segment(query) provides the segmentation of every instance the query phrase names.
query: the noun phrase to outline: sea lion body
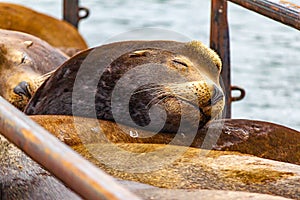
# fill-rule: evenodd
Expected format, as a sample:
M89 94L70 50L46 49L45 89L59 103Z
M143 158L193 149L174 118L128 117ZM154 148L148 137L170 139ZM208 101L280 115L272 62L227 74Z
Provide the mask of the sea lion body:
M22 82L26 82L31 93L33 93L39 86L43 80L41 76L55 69L68 59L64 54L47 43L31 35L19 32L0 29L0 95L18 108L23 110L29 99L26 95L19 95L14 92L15 87Z
M98 144L100 150L102 144L142 143L145 144L170 144L180 146L187 146L185 142L190 136L194 140L188 146L203 149L225 151L236 151L241 153L248 154L263 158L300 165L300 152L298 151L300 140L300 132L277 124L267 122L242 119L219 119L207 124L197 132L196 136L185 134L187 135L178 134L177 138L173 134L160 132L150 137L145 137L152 134L137 128L138 137L133 137L129 134L132 128L124 125L121 126L111 121L69 116L41 115L29 116L34 121L38 123L61 141L70 146L83 146L87 144ZM203 145L205 140L213 141L213 138L216 138L215 142L208 145Z
M8 3L0 3L0 16L1 14L0 23L0 28L3 29L18 31L27 33L38 37L47 42L51 45L60 49L67 53L71 51L78 50L82 50L87 48L87 45L84 40L75 27L65 21L56 19L20 5Z
M74 115L88 117L96 117L100 119L112 120L132 126L144 127L151 130L161 126L161 121L165 122L159 131L172 132L177 132L184 123L186 128L192 127L196 130L215 117L222 111L224 104L223 92L220 87L219 78L221 67L221 62L218 55L198 41L185 43L170 41L128 41L103 45L80 53L62 65L37 91L25 110L25 114L36 115L43 114ZM154 106L159 106L165 113L150 110Z
M84 145L71 145L73 149L100 168L114 177L125 187L144 199L186 199L193 193L190 199L199 199L199 195L210 200L216 191L221 194L217 199L224 199L227 195L229 199L252 199L259 194L258 199L286 199L281 197L299 199L300 166L259 158L235 152L207 151L202 149L169 145L156 144L128 144L124 143L114 144L104 144L96 140ZM69 189L21 151L0 136L0 146L2 150L0 154L0 191L3 199L81 199ZM63 121L61 115L55 119L56 116L34 116L33 119L60 135L65 131L70 124L63 122L57 129L52 123L56 125ZM71 134L86 134L75 129L67 131ZM72 116L65 119L72 123ZM246 123L250 123L249 128L254 128L250 120ZM234 197L229 194L236 190ZM170 162L169 157L177 158ZM234 130L229 127L225 127L226 130ZM82 128L86 129L85 124L81 124ZM84 123L92 119L84 119ZM153 156L153 152L160 156ZM178 155L178 151L184 153ZM117 146L119 152L115 151ZM231 134L226 134L228 138ZM261 194L269 194L269 196Z

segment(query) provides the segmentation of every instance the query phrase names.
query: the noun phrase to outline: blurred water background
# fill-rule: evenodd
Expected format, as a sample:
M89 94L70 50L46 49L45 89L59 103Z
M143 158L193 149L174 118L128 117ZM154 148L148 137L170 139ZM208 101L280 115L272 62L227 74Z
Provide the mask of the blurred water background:
M247 95L243 101L233 103L233 118L242 118L262 120L278 123L295 129L300 130L300 86L299 82L300 74L300 32L231 3L229 3L229 15L231 42L232 84L240 86L246 89ZM133 0L82 0L80 5L91 9L89 18L80 22L78 29L91 47L103 44L115 36L138 28L153 27L170 30L186 36L191 39L199 40L209 45L210 0L147 0L143 1ZM57 18L62 18L62 1L44 0L40 1L32 0L7 0L6 2L18 3L27 6L40 12L48 14Z

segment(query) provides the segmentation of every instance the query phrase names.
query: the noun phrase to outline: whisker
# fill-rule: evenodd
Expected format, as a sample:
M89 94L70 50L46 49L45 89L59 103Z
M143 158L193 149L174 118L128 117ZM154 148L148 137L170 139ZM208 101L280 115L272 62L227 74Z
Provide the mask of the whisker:
M54 69L53 71L51 71L38 77L34 80L35 82L41 85L44 81L52 75L55 71Z
M177 88L173 89L175 90L168 88L169 89L170 89L169 93L174 95L178 95L191 94L191 90L181 90Z
M167 98L171 96L166 96L160 100L156 103L153 105L157 105L158 104Z
M176 97L182 100L189 102L192 102L196 99L190 99L180 95L177 95Z
M146 106L148 109L149 107L149 105L151 105L153 101L154 101L164 96L164 95L169 96L167 93L162 92L162 93L157 96L149 101L149 102ZM156 102L154 105L157 104ZM160 102L159 100L158 102Z
M152 93L151 95L155 96L168 95L169 93L165 91L161 90L161 91L156 92L158 93Z
M154 90L159 90L157 89L161 90L162 89L161 86L154 86L156 87L147 88L139 90L133 93L133 95L136 94L149 91Z
M151 105L153 101L157 100L158 99L164 95L162 94L158 96L157 96L149 101L147 105L146 104L147 109L149 109L149 105Z

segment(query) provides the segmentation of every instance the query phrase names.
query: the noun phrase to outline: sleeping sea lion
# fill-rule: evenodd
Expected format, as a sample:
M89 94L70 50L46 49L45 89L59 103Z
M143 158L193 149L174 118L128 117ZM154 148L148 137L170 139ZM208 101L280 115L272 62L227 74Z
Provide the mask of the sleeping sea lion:
M115 121L132 126L143 127L152 131L177 132L183 123L185 131L190 128L196 130L221 113L224 105L224 96L219 83L219 78L221 67L221 62L217 54L200 42L196 41L185 43L170 41L128 41L108 44L82 52L78 54L66 62L59 68L54 73L36 92L26 108L25 113L31 115L44 115L48 114L65 115L74 115ZM151 110L155 105L157 110Z
M82 37L75 27L65 21L56 19L20 5L8 3L0 3L0 28L2 29L13 30L27 33L38 37L47 42L51 45L60 49L69 55L68 53L75 54L72 52L82 50L87 48L87 44Z
M19 32L0 29L0 95L22 111L34 92L49 74L47 74L62 64L67 58L64 54L47 43L31 35Z

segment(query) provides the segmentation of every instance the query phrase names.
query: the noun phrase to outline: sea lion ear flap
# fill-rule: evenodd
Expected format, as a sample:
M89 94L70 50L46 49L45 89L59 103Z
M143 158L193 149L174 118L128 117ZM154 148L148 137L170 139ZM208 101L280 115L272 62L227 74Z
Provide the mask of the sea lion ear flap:
M150 50L138 50L136 51L135 51L129 54L129 57L141 57L149 55Z
M218 69L219 73L222 69L222 62L219 56L215 51L210 48L209 48L201 42L199 41L191 41L186 44L188 48L192 48L193 50L198 52L200 54L209 59L215 64Z

